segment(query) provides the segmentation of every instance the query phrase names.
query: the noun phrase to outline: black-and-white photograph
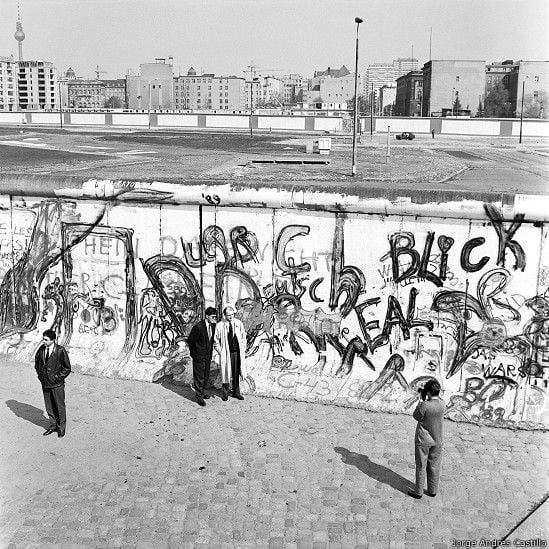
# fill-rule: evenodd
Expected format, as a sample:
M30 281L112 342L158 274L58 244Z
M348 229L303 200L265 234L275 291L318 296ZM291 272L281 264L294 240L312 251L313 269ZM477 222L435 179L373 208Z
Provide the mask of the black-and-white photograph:
M0 0L0 549L432 549L549 546L549 2L539 0Z

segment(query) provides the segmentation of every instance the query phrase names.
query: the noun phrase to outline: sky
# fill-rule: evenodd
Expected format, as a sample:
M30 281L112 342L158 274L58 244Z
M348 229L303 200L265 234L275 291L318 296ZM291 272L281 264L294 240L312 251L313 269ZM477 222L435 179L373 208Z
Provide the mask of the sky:
M50 61L63 73L70 65L79 77L92 78L98 64L104 78L122 78L129 70L138 75L139 64L173 56L174 74L185 74L191 65L199 72L242 76L249 65L255 65L257 74L279 75L294 72L311 77L314 71L345 65L353 72L355 63L356 15L364 20L359 29L359 72L364 72L368 64L390 61L399 57L417 57L420 65L429 60L430 29L432 28L432 59L455 59L484 60L489 63L506 59L549 60L549 0L27 0L20 0L22 22L26 38L23 44L23 58ZM17 15L17 0L0 0L0 56L17 55L17 43L13 37Z

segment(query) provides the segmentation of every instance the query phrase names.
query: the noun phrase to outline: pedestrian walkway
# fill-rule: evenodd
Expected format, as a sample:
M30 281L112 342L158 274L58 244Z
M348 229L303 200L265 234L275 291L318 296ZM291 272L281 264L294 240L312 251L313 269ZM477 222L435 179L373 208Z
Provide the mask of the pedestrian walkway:
M547 492L548 436L542 432L513 431L446 422L446 441L440 495L414 500L405 494L414 477L413 438L415 423L412 417L250 396L225 402L215 393L204 408L197 406L190 388L92 377L73 373L67 380L67 435L63 438L41 435L46 426L40 385L31 366L3 359L0 369L0 504L0 547L19 548L25 547L54 548L130 547L158 549L182 547L243 548L451 548L461 541L502 538L520 523ZM532 515L536 520L523 522L516 530L523 539L548 539L547 503Z

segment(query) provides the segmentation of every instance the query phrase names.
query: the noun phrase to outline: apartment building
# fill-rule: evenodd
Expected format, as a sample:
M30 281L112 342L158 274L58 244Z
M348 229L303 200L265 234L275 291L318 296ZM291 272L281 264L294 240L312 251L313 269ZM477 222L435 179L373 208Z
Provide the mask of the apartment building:
M244 78L233 76L216 76L212 74L206 74L198 75L192 66L185 75L180 75L174 78L174 94L175 108L181 110L205 109L210 110L239 110L244 108L246 104L246 82Z
M0 57L0 111L9 111L16 110L18 105L17 84L17 63L13 57Z
M17 79L18 81L18 99L20 110L54 109L58 106L57 73L53 63L38 60L18 61Z

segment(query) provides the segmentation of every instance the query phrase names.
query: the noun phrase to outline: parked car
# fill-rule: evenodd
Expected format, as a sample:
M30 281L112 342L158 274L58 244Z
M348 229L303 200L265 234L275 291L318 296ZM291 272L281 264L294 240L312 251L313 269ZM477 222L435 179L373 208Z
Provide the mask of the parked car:
M397 140L412 140L415 138L415 134L411 132L402 132L401 134L397 134L396 137Z

